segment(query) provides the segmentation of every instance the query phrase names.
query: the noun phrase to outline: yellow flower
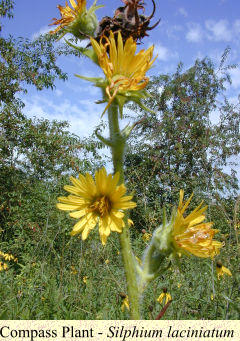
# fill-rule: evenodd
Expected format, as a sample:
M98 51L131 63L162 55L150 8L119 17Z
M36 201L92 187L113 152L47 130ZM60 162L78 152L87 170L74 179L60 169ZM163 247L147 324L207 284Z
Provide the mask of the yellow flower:
M83 277L83 282L86 284L88 280L88 277L86 276Z
M0 262L0 271L4 271L5 269L4 268L4 264L6 263Z
M59 25L54 31L50 31L51 34L56 34L60 29L65 29L64 34L68 32L72 33L78 38L82 39L86 38L86 35L93 35L97 27L98 23L97 19L94 12L98 8L103 6L95 6L96 0L87 12L86 5L86 0L73 0L69 0L72 7L69 6L67 0L64 8L61 4L57 6L60 12L61 18L59 19L54 18L52 25Z
M135 100L141 98L141 91L145 88L149 81L149 77L144 76L153 63L156 58L152 59L154 46L152 46L146 50L142 50L135 55L136 49L136 43L132 37L128 38L124 45L120 31L118 31L117 42L113 32L110 32L110 38L104 37L104 44L102 41L98 42L92 38L91 39L92 46L98 58L98 62L106 77L107 83L105 86L105 90L108 97L108 104L103 113L106 111L116 97L121 107L127 99L122 96L128 96L130 100L134 100L131 96L136 96ZM147 96L145 92L143 99Z
M72 9L68 4L66 0L66 7L59 5L57 7L59 10L61 15L61 19L59 19L53 18L54 22L49 25L59 25L55 30L50 32L50 33L54 34L63 28L70 25L78 16L80 14L86 10L86 0L77 0L77 5L74 0L70 0L70 2L72 6Z
M78 272L75 267L76 266L71 266L71 274L76 275Z
M5 253L1 251L0 252L0 257L4 258L5 261L9 261L14 260L12 261L16 262L19 260L11 254Z
M125 196L126 191L126 187L122 184L118 186L119 176L118 171L113 177L110 173L108 176L104 167L95 173L95 182L90 174L88 173L84 176L80 174L78 179L70 177L73 186L65 186L64 189L72 194L67 197L59 197L58 199L61 203L57 203L57 207L62 210L71 211L70 216L77 219L81 219L74 225L71 235L82 233L82 240L85 240L90 232L99 223L99 233L103 245L105 245L108 237L112 230L121 233L125 225L123 220L124 216L123 210L134 208L137 205L131 201L132 196Z
M213 302L214 298L214 295L212 293L211 295L211 299Z
M236 229L240 228L240 222L237 222L235 226L235 230Z
M148 233L144 233L142 236L143 241L147 242L148 241L149 241L152 235L153 234Z
M179 288L183 285L180 283L178 283L177 286Z
M134 225L134 222L130 219L128 219L128 223L129 227L130 227Z
M165 297L165 305L171 300L172 300L171 294L169 293L168 293L166 288L163 288L163 292L161 293L157 299L157 301L161 304L163 301Z
M230 270L222 265L222 263L218 261L216 265L216 268L218 280L220 280L220 277L223 276L225 275L223 274L229 275L227 276L232 276L232 274Z
M109 259L106 259L105 262L105 264L109 264L110 260L109 262Z
M126 296L122 301L121 309L123 313L126 307L127 310L130 310L129 302L128 295L126 295Z
M5 254L4 257L4 259L9 261L13 259L15 258L13 256L9 254Z
M22 294L22 292L23 291L19 290L18 289L17 298L21 298Z
M219 249L224 245L222 243L213 239L214 235L219 231L211 228L213 224L212 222L203 222L205 219L205 215L203 214L206 210L207 206L202 207L202 203L197 207L188 215L186 217L182 216L189 205L193 195L193 193L188 200L184 204L183 201L184 191L180 189L180 195L179 204L173 228L173 244L177 250L187 254L190 253L198 257L213 257L219 253Z

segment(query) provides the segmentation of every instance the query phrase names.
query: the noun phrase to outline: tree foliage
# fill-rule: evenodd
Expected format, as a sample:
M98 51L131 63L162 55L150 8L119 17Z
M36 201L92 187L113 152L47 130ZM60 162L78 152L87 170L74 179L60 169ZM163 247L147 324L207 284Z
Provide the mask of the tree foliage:
M27 39L10 37L6 38L0 37L0 76L1 80L0 87L0 189L1 193L0 206L0 223L3 232L2 236L3 240L13 240L13 235L18 234L24 214L30 210L25 211L21 203L25 201L32 204L32 217L38 216L39 202L35 201L36 197L42 198L42 205L46 204L45 200L48 200L48 195L44 195L45 187L50 191L57 188L57 181L62 183L65 174L73 173L93 167L99 158L95 148L102 145L90 138L84 141L77 136L66 131L69 126L67 122L61 122L27 118L23 113L24 103L19 97L23 92L27 93L27 86L32 85L38 90L46 88L53 88L56 79L67 80L67 75L57 66L57 55L65 50L56 48L54 43L56 38L47 34L32 41ZM5 0L0 3L0 16L12 18L13 1ZM15 231L16 221L18 227ZM39 192L36 196L36 188ZM44 210L40 211L44 214Z
M14 2L11 0L1 0L0 5L0 17L5 18L3 17L8 17L9 19L13 17L13 13L12 10L13 12ZM1 22L0 25L0 32L2 28Z
M226 85L230 80L227 71L222 65L218 70L208 58L196 61L193 67L184 72L182 63L178 66L177 71L172 75L160 75L154 77L149 87L152 96L146 104L155 111L157 115L151 115L137 111L142 124L138 125L131 142L131 152L127 152L126 163L130 176L129 183L139 200L138 211L135 218L140 217L140 211L152 206L151 213L154 207L162 207L164 203L171 203L176 200L180 187L190 194L194 192L210 200L220 193L225 196L230 195L236 196L238 188L238 182L235 171L231 169L231 174L226 172L225 166L229 165L229 159L239 154L240 144L239 123L240 125L239 105L230 104L225 95ZM219 122L213 121L214 114L219 116ZM143 196L146 200L145 205L142 200ZM145 220L142 225L146 224Z

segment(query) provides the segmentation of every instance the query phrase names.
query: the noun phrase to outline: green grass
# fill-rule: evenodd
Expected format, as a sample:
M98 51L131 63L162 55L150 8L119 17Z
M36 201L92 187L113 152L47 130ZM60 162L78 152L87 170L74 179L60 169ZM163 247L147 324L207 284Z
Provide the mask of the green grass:
M126 292L126 288L121 257L118 253L119 248L117 235L111 235L106 247L101 246L96 230L87 241L83 242L77 237L70 239L64 235L57 249L53 238L45 240L43 230L43 236L29 246L29 252L19 257L19 264L13 264L8 271L2 271L0 275L0 289L1 299L0 310L2 318L7 319L128 319L128 311L121 312L121 298L118 293ZM192 258L182 258L180 268L175 265L171 266L167 273L156 280L147 288L143 298L143 319L154 319L163 307L156 300L164 286L170 292L173 300L163 318L168 319L239 319L239 264L238 260L239 250L238 245L227 245L220 256L224 265L231 269L233 276L216 280L215 261ZM134 241L134 247L137 255L141 256L141 250L145 247L140 234ZM84 276L87 276L87 283L83 281ZM211 294L215 294L212 301ZM104 262L109 259L108 265Z
M2 211L5 215L5 222L1 226L1 232L0 251L11 253L18 258L18 263L9 262L9 271L0 271L0 319L129 319L128 311L121 312L121 298L120 293L126 293L126 286L117 233L112 233L105 247L101 244L97 228L90 234L87 240L83 242L79 236L69 237L74 222L65 212L61 212L56 209L56 193L60 193L61 184L49 191L48 186L43 184L31 189L33 194L22 196L21 205L17 204L11 206L9 210ZM195 257L181 257L179 266L173 263L165 274L157 279L148 286L142 298L142 315L144 319L155 319L163 307L156 300L165 286L171 295L173 300L162 319L240 319L240 276L239 261L240 247L238 243L240 228L237 234L232 225L220 215L221 211L211 209L211 219L222 233L216 234L216 239L224 241L225 245L220 254L214 261L210 259L199 259ZM131 227L131 234L134 252L140 259L146 245L142 238L142 234L136 227ZM228 267L232 273L231 277L226 276L218 280L216 274L216 260L221 260L224 266ZM151 218L151 214L143 212L146 216ZM82 280L87 275L87 284ZM210 299L213 294L215 299Z

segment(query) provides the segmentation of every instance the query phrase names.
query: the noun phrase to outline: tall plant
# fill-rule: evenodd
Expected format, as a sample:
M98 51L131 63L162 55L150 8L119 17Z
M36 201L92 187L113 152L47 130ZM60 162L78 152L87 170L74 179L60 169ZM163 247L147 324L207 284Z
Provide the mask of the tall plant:
M125 105L130 101L134 102L144 110L153 112L141 102L150 96L145 89L150 79L145 75L157 57L153 58L153 46L136 54L137 41L145 36L150 28L150 20L154 12L149 18L139 14L139 10L144 10L143 0L124 0L125 7L120 7L116 10L113 18L105 17L98 23L94 12L98 7L95 2L88 10L85 0L70 0L71 6L58 6L61 15L61 19L54 19L53 25L58 25L52 33L62 36L66 33L72 33L76 39L90 38L89 48L80 48L67 41L68 44L88 57L102 69L105 78L89 78L82 76L77 76L92 82L103 90L101 103L107 103L102 115L108 111L109 137L106 138L97 133L97 138L111 149L114 175L107 173L104 167L95 173L95 179L88 173L80 174L78 178L70 177L72 184L64 187L66 191L70 193L67 197L59 197L58 208L65 211L70 211L70 216L78 220L70 234L75 235L81 233L83 241L87 238L92 229L98 226L101 242L106 245L107 239L111 232L119 232L122 257L125 270L128 294L124 302L126 307L130 306L130 319L141 319L141 313L140 298L149 283L166 270L164 259L176 260L183 255L194 256L202 258L214 258L220 251L223 244L213 238L218 231L212 228L213 222L205 222L205 212L207 207L200 203L189 215L185 213L190 203L192 196L184 202L184 191L180 190L178 207L173 209L169 219L164 208L162 223L157 225L149 244L142 257L142 266L138 263L132 249L130 237L129 226L132 222L128 218L128 211L136 206L131 195L126 195L127 191L124 174L124 158L129 137L137 122L122 129L120 125ZM99 26L98 33L94 30Z

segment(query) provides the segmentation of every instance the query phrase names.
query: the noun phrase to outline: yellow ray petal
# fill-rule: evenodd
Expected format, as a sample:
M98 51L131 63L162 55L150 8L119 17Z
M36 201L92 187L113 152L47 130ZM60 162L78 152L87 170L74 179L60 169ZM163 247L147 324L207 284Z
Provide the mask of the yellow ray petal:
M56 205L58 209L67 211L71 210L75 210L79 208L79 205L76 205L66 204L59 203Z

